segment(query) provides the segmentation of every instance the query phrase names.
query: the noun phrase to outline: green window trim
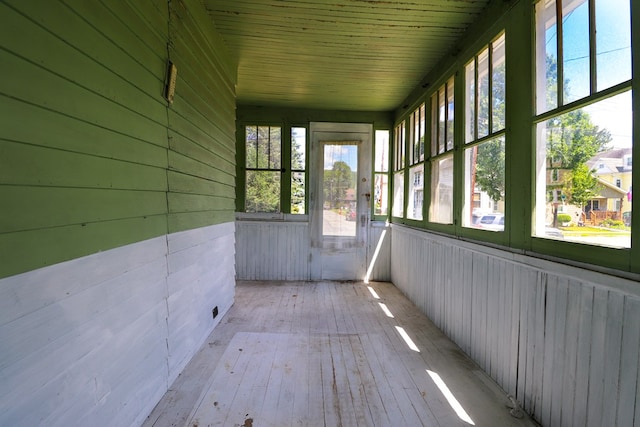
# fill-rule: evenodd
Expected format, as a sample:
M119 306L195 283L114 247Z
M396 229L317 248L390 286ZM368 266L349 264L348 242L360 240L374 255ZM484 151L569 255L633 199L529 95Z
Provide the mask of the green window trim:
M248 217L271 219L275 217L290 216L303 216L308 210L308 155L309 142L308 135L308 125L302 125L283 123L244 122L238 124L237 132L238 138L237 149L236 188L236 211ZM277 174L277 178L270 180L263 180L259 186L252 194L262 194L271 198L267 201L253 204L257 209L248 208L248 192L252 190L246 181L252 178L252 174ZM292 185L297 185L301 187L303 201L297 212L292 207L292 199L296 197L292 192ZM292 151L293 140L292 133L294 129L304 134L297 139L302 141L302 146ZM268 147L261 152L257 148L260 143ZM278 207L274 209L259 209L263 206ZM303 174L302 178L291 180L297 174ZM301 155L305 158L296 164L296 159ZM280 151L278 156L273 155L274 148ZM267 160L260 161L261 153ZM252 160L254 150L256 154L255 161ZM272 195L276 194L277 204ZM278 144L274 144L274 139L278 139ZM254 143L257 149L251 148ZM255 138L250 134L255 133Z

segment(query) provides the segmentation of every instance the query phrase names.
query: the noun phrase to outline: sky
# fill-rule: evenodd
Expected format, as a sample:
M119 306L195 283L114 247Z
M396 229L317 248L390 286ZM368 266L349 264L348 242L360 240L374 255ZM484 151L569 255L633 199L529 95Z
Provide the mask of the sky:
M324 169L328 170L332 169L334 163L338 161L343 161L348 164L352 171L357 171L357 145L340 145L324 144Z
M630 27L630 0L596 0L596 26L597 30L596 45L597 90L602 90L631 79ZM563 44L565 79L569 79L570 101L587 96L589 92L588 70L589 66L589 37L588 3L584 0L565 1L565 8L570 9L572 4L580 4L565 15L563 21ZM632 112L631 93L627 92L584 108L589 112L593 122L601 128L606 128L613 137L612 145L618 148L632 147ZM556 37L550 37L547 41L555 43Z

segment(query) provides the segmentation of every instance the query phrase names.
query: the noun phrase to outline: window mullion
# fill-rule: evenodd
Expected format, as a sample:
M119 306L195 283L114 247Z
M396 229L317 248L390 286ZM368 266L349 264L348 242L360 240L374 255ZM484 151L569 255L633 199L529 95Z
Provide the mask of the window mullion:
M267 154L267 168L270 169L271 169L271 142L272 144L271 137L271 126L269 126L268 129L268 135Z
M493 42L488 44L488 65L487 69L488 77L488 116L488 135L492 135L493 131L493 75L494 71L493 56Z
M596 34L595 0L589 0L588 9L589 7L589 42L590 76L590 94L593 94L597 92L597 57Z
M474 125L472 141L478 140L478 131L479 123L478 125L480 103L479 100L480 96L479 81L479 66L478 57L477 54L474 58L474 93L475 91L474 100Z
M449 112L448 104L449 98L449 81L448 79L445 83L444 88L444 96L445 100L444 105L445 105L444 112L444 124L445 122L444 130L445 152L447 152L447 143L449 135L448 134L447 123L448 125L449 116L448 118Z
M557 98L557 106L561 106L564 105L564 63L563 40L563 23L562 19L563 15L562 0L556 0L556 26L557 58L557 62L556 66L557 72L557 80L556 84L557 88L556 92Z
M255 129L256 129L255 148L255 166L257 167L259 164L259 138L260 140L259 133L259 128L257 125Z
M292 169L291 165L292 153L291 125L285 124L281 127L280 138L280 158L281 186L281 212L287 214L291 213L291 191Z

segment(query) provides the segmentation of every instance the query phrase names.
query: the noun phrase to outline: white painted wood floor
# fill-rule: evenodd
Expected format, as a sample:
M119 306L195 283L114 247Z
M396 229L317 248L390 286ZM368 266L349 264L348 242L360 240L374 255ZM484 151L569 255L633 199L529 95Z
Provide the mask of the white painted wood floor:
M335 282L239 282L237 288L235 303L144 424L145 427L186 426L240 426L244 427L283 426L467 426L535 426L531 420L514 418L510 415L505 393L428 320L399 290L389 283ZM438 377L444 382L465 413L457 413L436 383ZM406 335L416 346L412 349L401 335Z

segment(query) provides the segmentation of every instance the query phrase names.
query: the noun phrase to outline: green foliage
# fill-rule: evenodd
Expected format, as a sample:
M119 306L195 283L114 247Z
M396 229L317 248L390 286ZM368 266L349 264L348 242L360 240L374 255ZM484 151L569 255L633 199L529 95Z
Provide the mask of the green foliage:
M304 214L305 204L305 177L303 172L293 172L291 178L291 213L298 214Z
M500 137L478 145L474 150L475 172L475 184L481 191L486 192L491 199L496 203L504 198L505 190L505 152L504 139ZM503 62L494 68L491 75L491 105L489 105L489 75L482 76L478 82L479 87L478 132L479 137L501 130L505 127L505 63ZM491 129L489 129L490 121L491 117Z
M250 169L252 168L269 169L281 169L281 127L259 126L246 126L246 167Z
M345 161L336 161L333 165L332 170L324 170L324 191L325 201L329 202L331 207L336 208L340 207L340 202L345 199L347 189L356 187L354 186L352 172L350 167Z
M566 186L565 191L569 196L569 203L570 203L582 209L589 200L593 199L597 195L601 188L593 171L584 163L580 163L571 171L569 180L566 181L570 184Z
M564 213L561 213L557 214L557 221L560 223L568 223L572 221L571 215Z
M280 212L281 150L281 128L266 126L247 126L245 138L246 142L246 183L245 212ZM262 170L250 170L252 169L264 169Z
M264 171L246 171L246 189L245 212L264 212L273 213L280 212L280 172Z
M555 162L560 162L560 168L574 170L578 166L585 163L599 152L607 150L612 139L610 133L605 129L601 129L593 124L588 113L581 109L553 118L547 122L547 155Z
M610 218L608 218L601 222L600 225L601 226L609 228L620 229L624 229L626 228L623 221L619 220L614 220Z
M291 142L291 208L290 212L294 214L305 214L305 173L301 171L305 171L305 158L306 148L299 143L298 142L294 135L292 135ZM295 135L295 130L293 132Z
M486 192L493 201L497 202L503 199L505 191L505 153L504 142L502 138L497 138L476 146L476 160L475 183L482 191Z
M570 203L582 209L590 199L596 196L600 188L594 172L587 167L586 162L598 153L607 150L612 139L610 132L593 124L590 115L581 108L550 119L546 122L547 140L547 157L554 166L568 171L562 186L563 193L568 194ZM556 106L558 86L557 81L557 61L555 57L547 56L547 100L551 106ZM569 81L565 80L562 85L564 91L569 89Z

